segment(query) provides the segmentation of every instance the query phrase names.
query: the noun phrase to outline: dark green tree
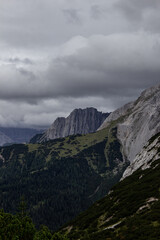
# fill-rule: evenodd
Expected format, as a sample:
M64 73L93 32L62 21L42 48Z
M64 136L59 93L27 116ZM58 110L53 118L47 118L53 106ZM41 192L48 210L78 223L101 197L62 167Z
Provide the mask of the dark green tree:
M40 231L36 232L36 233L33 240L51 240L52 236L51 232L49 231L48 227L42 225Z
M51 240L69 240L68 237L59 233L55 233L52 237Z
M19 214L20 218L23 218L27 216L27 203L26 203L24 195L23 196L22 195L20 199L19 210Z

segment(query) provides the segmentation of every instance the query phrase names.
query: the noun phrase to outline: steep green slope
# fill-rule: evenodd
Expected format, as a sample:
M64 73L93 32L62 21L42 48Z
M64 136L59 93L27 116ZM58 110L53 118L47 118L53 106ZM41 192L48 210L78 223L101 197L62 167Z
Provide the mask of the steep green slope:
M123 172L127 165L123 160L120 148L121 147L116 137L116 122L113 122L109 127L98 132L86 135L78 135L50 141L42 144L36 144L16 145L0 148L0 208L4 208L5 211L13 213L17 211L17 207L21 196L23 195L28 203L29 208L28 210L36 225L44 224L48 225L51 229L55 229L70 220L98 199L104 196L113 185L118 182Z
M160 149L158 148L158 153L159 158L151 164L151 167L144 170L139 169L130 176L126 178L122 181L115 185L106 197L98 201L86 211L80 215L73 221L66 225L60 232L67 233L70 239L91 240L120 240L118 239L131 240L135 239L142 240L156 240L160 239ZM160 142L160 134L158 134L150 140L154 141L153 138L158 138ZM158 144L154 147L157 149ZM152 156L150 156L152 161Z

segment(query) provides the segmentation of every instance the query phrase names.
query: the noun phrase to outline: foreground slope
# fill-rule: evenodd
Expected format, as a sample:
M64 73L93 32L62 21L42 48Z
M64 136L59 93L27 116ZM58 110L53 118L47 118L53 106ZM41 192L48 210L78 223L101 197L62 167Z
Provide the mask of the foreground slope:
M77 219L71 222L62 229L61 232L66 233L71 240L75 239L104 240L117 240L122 239L127 240L131 240L135 239L142 240L148 239L152 240L156 240L160 239L160 145L160 132L150 140L141 153L144 157L144 151L149 166L143 170L143 165L131 175L113 187L109 194L104 198L102 200L98 201L86 211L80 215ZM153 159L154 155L150 154L150 147L152 144L152 150L155 149L157 157ZM153 146L153 141L156 144ZM138 156L142 158L142 155Z
M113 185L119 181L128 163L122 159L121 148L116 136L117 133L116 122L112 122L109 127L98 132L86 135L77 135L50 141L40 144L14 145L0 148L0 208L12 213L16 212L19 204L20 198L23 194L28 204L29 208L28 210L36 225L44 224L48 225L51 229L56 229L66 222L70 220L83 210L87 209L92 203L106 194Z

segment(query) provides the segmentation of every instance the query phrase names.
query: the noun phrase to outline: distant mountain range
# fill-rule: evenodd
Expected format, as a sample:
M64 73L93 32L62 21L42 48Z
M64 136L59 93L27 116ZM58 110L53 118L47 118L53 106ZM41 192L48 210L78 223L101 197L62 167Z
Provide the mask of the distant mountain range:
M8 144L14 141L8 136L4 133L0 131L0 146L2 146L6 144Z
M83 213L74 221L73 221L62 230L72 239L98 239L96 240L110 239L115 240L120 239L133 240L135 237L140 240L147 239L146 234L150 234L148 239L158 240L155 235L149 232L149 228L158 235L158 230L160 225L159 218L160 207L159 202L160 177L159 173L160 149L159 143L160 139L160 85L145 90L137 100L118 109L109 115L96 132L87 134L81 134L58 138L46 141L47 139L39 143L14 145L0 148L0 190L1 194L0 203L0 207L10 212L15 212L20 198L23 194L29 206L28 210L37 226L44 224L48 225L51 229L57 229L65 223L69 221L86 209L93 203L103 197L109 192L109 195L96 203L88 211ZM142 226L142 236L141 231L138 226ZM72 129L77 129L75 125Z
M25 143L29 142L32 137L36 134L42 133L45 130L40 130L29 128L22 128L4 127L0 127L0 146L16 143Z

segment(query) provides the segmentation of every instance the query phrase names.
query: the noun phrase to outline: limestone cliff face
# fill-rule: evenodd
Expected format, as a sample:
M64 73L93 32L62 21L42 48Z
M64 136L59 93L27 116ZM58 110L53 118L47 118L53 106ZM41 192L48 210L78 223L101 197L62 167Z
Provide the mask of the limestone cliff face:
M122 180L127 177L131 175L132 173L141 168L143 170L144 170L150 167L153 162L159 159L160 159L160 133L155 136L148 142L147 143L143 148L139 154L137 154L137 155L132 163L127 168L123 174Z
M116 120L121 117L121 123L116 124L118 129L117 136L122 145L123 154L131 163L135 157L141 150L148 140L157 133L160 132L160 85L159 85L146 90L145 90L137 100L126 105L110 114L110 115L101 126L99 129L103 129L109 125L111 121Z
M98 130L104 129L105 128L109 125L110 125L111 122L116 120L121 117L126 116L127 113L130 112L130 111L133 107L134 106L134 102L132 102L127 104L126 104L120 108L116 110L110 114L99 128Z
M46 141L52 139L54 139L71 135L80 134L85 134L93 132L95 132L107 117L110 113L105 113L99 112L94 108L87 108L85 109L76 109L73 111L71 113L67 118L61 117L62 118L57 118L52 125L43 135L39 141L40 142Z

